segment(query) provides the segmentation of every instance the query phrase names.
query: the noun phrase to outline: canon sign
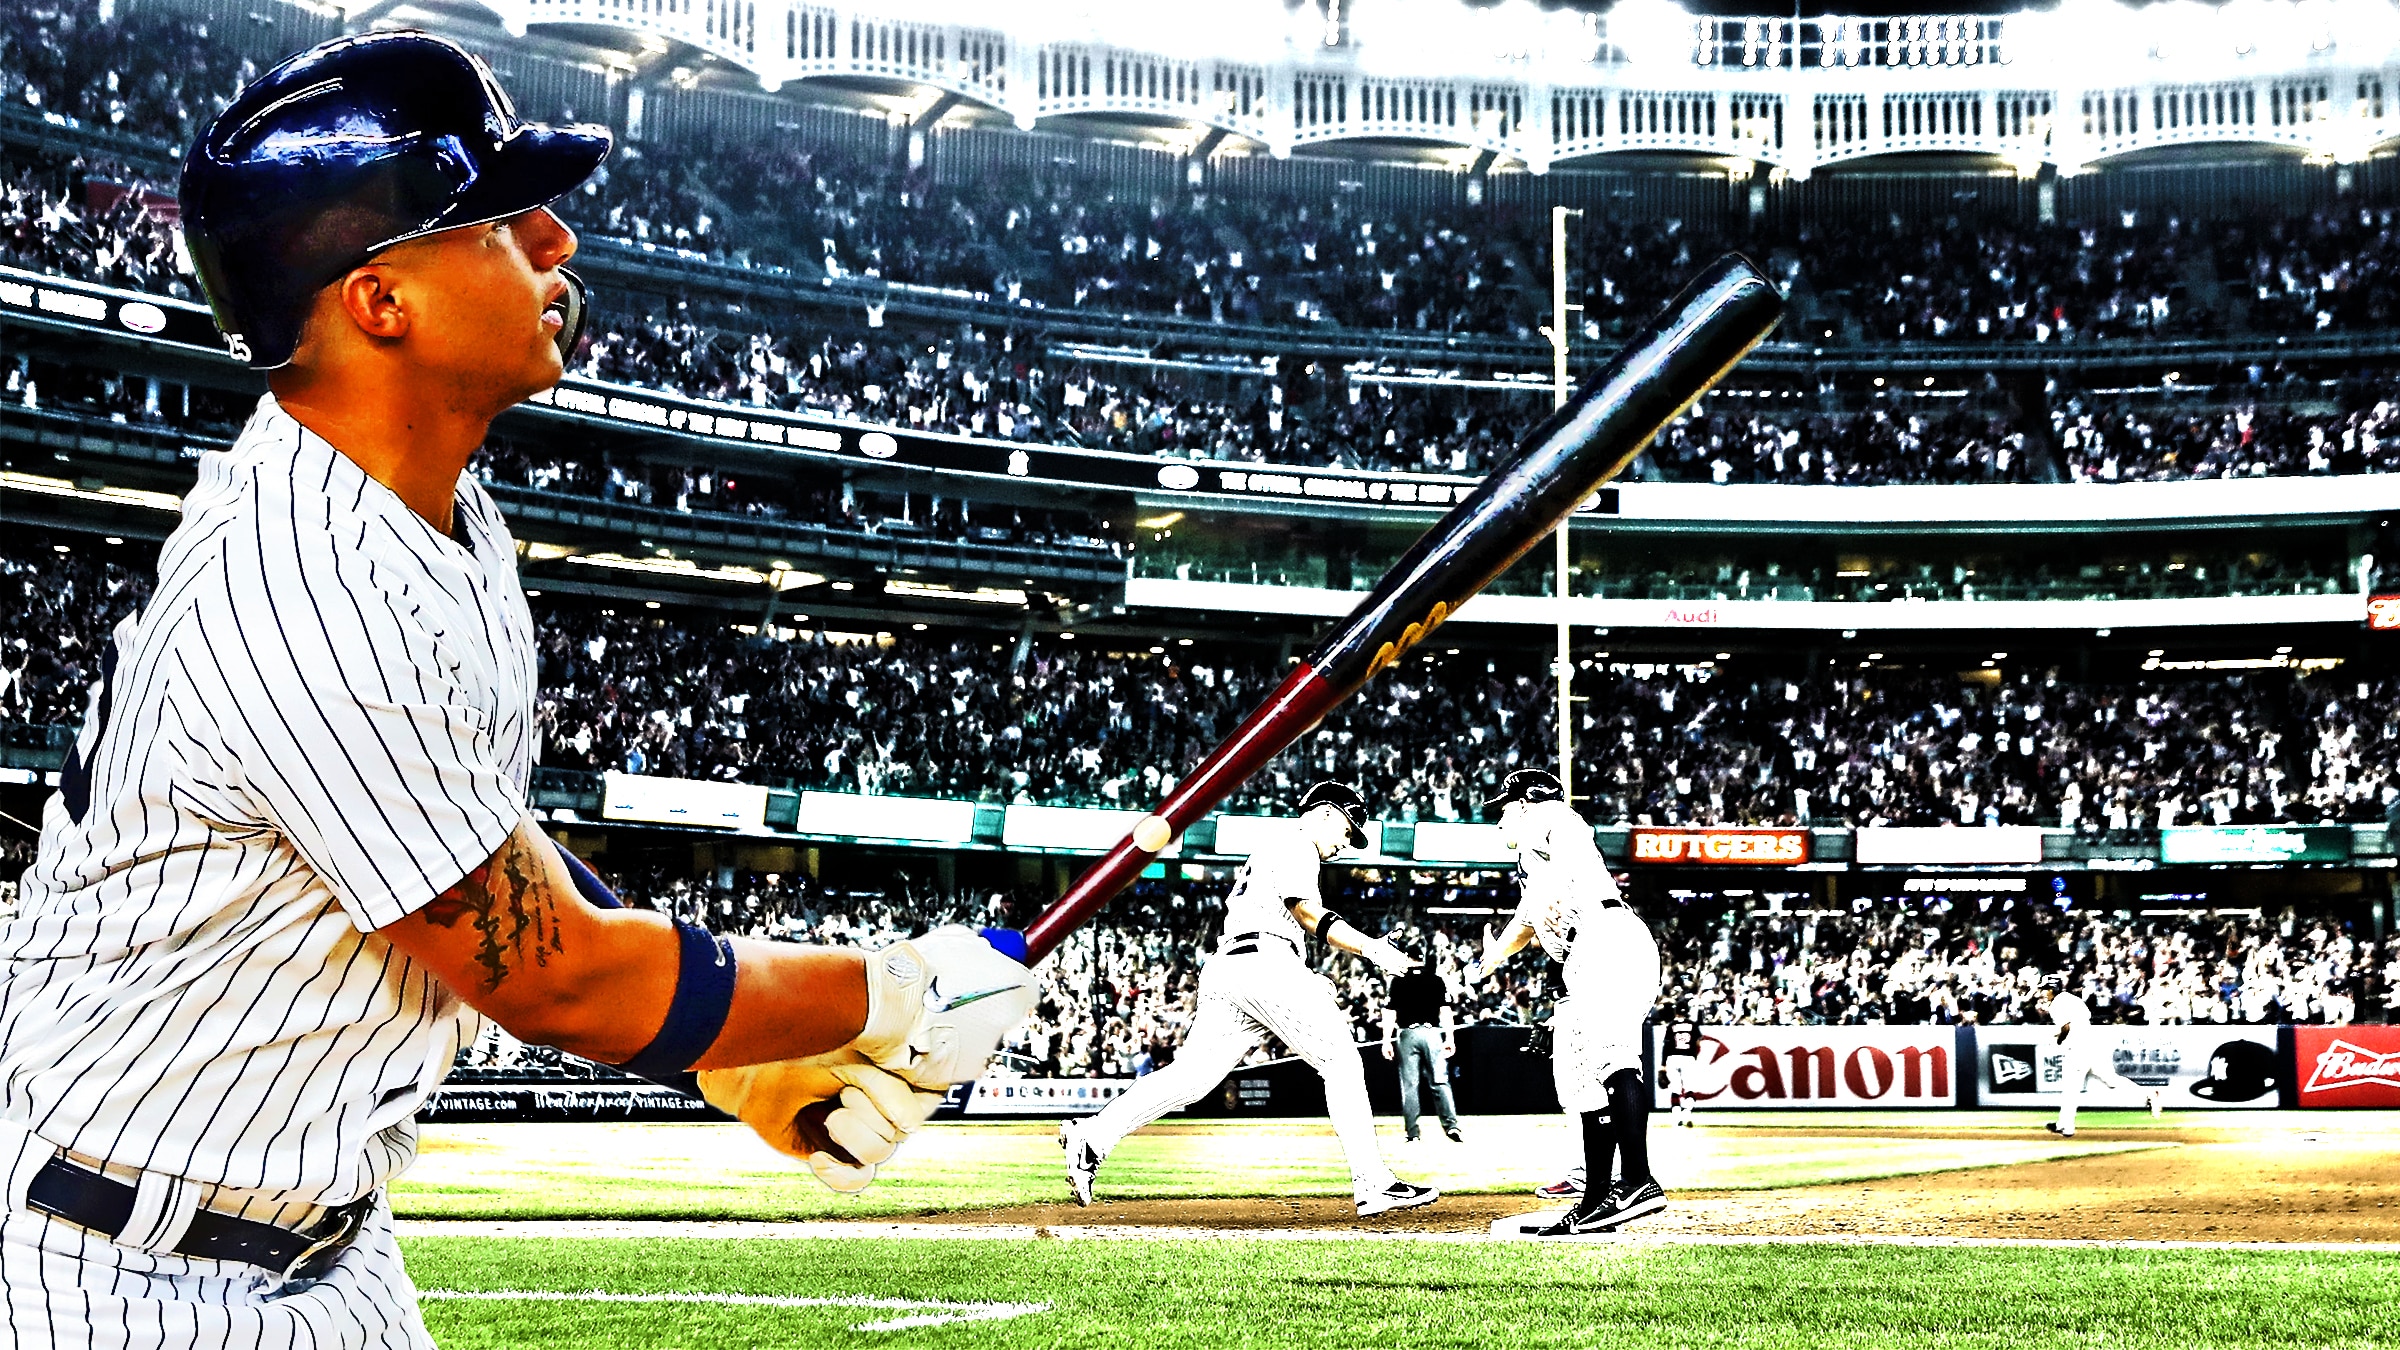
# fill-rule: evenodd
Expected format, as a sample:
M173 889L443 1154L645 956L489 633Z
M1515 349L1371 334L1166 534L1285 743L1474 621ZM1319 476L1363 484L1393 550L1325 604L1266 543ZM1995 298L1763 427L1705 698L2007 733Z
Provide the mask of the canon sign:
M1809 861L1811 833L1803 829L1667 829L1637 828L1631 831L1629 855L1633 861L1647 863L1790 865Z
M1709 1027L1703 1034L1695 1094L1703 1106L1718 1108L1820 1108L1901 1105L1923 1107L1955 1105L1957 1098L1953 1063L1956 1035L1952 1027Z

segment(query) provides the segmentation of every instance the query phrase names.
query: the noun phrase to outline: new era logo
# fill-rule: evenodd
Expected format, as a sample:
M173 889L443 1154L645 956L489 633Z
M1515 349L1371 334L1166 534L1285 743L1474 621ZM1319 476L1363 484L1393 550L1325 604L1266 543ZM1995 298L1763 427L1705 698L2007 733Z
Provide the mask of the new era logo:
M2400 1088L2400 1050L2380 1054L2338 1039L2331 1042L2318 1056L2310 1078L2303 1090L2309 1092L2334 1090L2347 1087L2373 1085Z
M1996 1045L1991 1050L1989 1063L1993 1092L2036 1092L2035 1080L2037 1067L2032 1047L2021 1045Z

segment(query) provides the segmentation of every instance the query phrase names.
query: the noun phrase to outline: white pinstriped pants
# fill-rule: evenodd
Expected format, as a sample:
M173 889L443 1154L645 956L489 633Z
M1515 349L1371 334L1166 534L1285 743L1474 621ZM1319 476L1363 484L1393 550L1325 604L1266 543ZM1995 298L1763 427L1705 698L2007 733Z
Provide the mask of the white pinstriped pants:
M379 1205L324 1279L286 1291L275 1274L247 1264L198 1259L119 1244L95 1232L24 1207L31 1176L56 1150L18 1127L0 1122L0 1167L7 1170L0 1214L0 1290L7 1297L6 1346L11 1350L434 1350L396 1243L389 1203ZM150 1186L134 1220L141 1222Z
M1257 953L1212 956L1201 969L1196 1015L1171 1064L1142 1078L1090 1120L1087 1137L1103 1156L1127 1135L1213 1091L1268 1036L1275 1037L1323 1078L1329 1115L1351 1171L1356 1194L1364 1196L1392 1186L1395 1177L1381 1158L1362 1064L1349 1019L1336 1000L1330 983L1276 943Z

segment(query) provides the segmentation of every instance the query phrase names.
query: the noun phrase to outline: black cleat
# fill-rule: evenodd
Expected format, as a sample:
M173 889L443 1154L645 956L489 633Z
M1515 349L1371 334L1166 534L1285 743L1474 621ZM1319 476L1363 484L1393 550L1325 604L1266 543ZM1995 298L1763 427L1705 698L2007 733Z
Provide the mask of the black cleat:
M1458 1143L1463 1143L1463 1133L1456 1127L1446 1127L1444 1133L1451 1142Z
M1357 1216L1362 1218L1393 1211L1419 1207L1431 1204L1439 1198L1439 1192L1434 1188L1396 1180L1388 1187L1372 1195L1355 1199Z
M1535 1231L1534 1237L1554 1237L1598 1234L1610 1232L1631 1221L1662 1210L1667 1204L1663 1191L1654 1181L1645 1183L1629 1194L1613 1186L1596 1204L1588 1201L1570 1210L1549 1226Z
M2046 1123L2044 1128L2049 1132L2065 1137L2070 1138L2074 1136L2074 1131L2062 1128L2056 1121Z

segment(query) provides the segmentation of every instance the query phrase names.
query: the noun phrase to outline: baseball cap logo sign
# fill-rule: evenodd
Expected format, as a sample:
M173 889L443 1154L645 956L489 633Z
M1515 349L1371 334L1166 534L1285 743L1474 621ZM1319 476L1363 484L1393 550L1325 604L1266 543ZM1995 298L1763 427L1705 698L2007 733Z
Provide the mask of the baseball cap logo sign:
M212 311L234 357L259 370L288 365L317 292L389 247L440 231L499 221L542 207L583 182L607 155L613 139L605 127L521 122L485 63L454 42L421 32L401 31L338 39L293 56L244 88L190 149L179 192L185 238ZM571 354L582 314L581 283L571 276L560 350Z

